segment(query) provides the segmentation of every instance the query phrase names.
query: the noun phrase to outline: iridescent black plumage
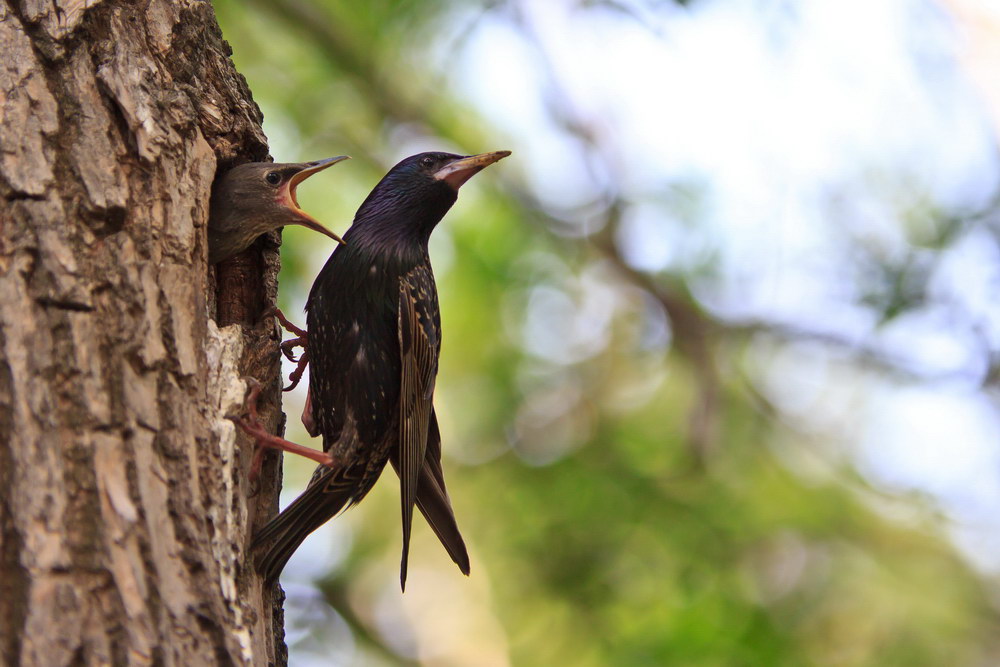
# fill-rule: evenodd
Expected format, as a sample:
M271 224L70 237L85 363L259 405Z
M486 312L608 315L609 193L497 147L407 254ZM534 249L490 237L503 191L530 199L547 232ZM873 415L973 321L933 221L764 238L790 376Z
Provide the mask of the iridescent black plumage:
M425 153L402 160L381 180L359 209L353 224L345 235L346 245L336 249L315 281L307 303L312 421L323 438L324 449L337 460L333 468L319 467L305 492L255 536L255 544L273 543L258 563L267 580L275 579L292 553L307 535L344 508L363 499L389 461L400 475L403 542L400 583L405 587L408 548L413 506L417 505L464 574L469 572L468 556L448 499L441 468L440 436L432 403L440 344L440 320L436 290L427 247L431 232L456 200L458 188L476 172L510 153L499 152L467 157L443 153Z

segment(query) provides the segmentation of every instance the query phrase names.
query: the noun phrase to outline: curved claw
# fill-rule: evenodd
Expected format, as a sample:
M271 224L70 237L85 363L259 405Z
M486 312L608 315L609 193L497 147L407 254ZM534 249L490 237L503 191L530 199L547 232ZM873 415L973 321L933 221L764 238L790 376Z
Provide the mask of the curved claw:
M271 307L266 311L265 316L274 316L287 331L296 334L296 338L289 339L281 342L279 348L284 356L290 361L297 364L296 368L289 376L290 384L282 389L287 392L295 388L301 379L308 361L308 336L307 331L300 328L290 322L277 307ZM295 347L303 348L302 354L297 358L294 352Z
M305 350L307 346L306 338L299 337L297 338L287 340L280 343L279 348L288 360L294 363L299 362L295 355L294 350L297 347L301 347Z
M289 375L290 384L286 387L282 391L289 391L293 389L297 386L301 379L309 360L308 349L305 349L298 361L296 367Z

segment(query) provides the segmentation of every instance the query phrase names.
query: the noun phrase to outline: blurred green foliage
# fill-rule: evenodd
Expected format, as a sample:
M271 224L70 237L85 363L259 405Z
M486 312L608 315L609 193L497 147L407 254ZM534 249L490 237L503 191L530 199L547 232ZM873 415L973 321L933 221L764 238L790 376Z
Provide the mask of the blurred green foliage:
M327 613L296 619L295 588L289 588L292 664L325 664L324 657L354 664L391 664L416 660L433 664L598 665L984 665L999 662L996 610L982 581L955 553L928 507L918 498L888 498L873 490L825 447L821 437L786 424L745 379L748 335L717 336L703 314L708 361L669 324L662 296L677 300L696 317L703 309L684 287L685 276L650 276L627 272L592 239L566 237L521 187L517 147L485 125L440 72L449 50L439 39L444 22L469 21L503 3L463 4L444 1L307 2L303 0L216 0L219 22L262 109L276 160L296 162L349 152L355 159L312 179L299 190L302 206L340 232L377 179L410 145L470 152L512 148L515 155L473 179L436 233L432 248L442 300L444 347L437 395L451 495L473 557L472 579L461 578L421 521L411 562L410 590L401 598L396 584L399 536L395 479L390 472L368 500L341 518L334 539L350 540L347 555L314 582L322 602L348 623L353 649L347 652ZM311 281L333 245L305 230L288 229L282 250L281 307L297 321ZM869 299L884 305L887 319L919 297L921 288L902 265L872 278ZM542 344L530 336L533 301L583 320ZM930 249L946 242L952 228L941 213L909 213L908 231ZM287 488L302 488L310 470L286 458ZM697 217L697 192L669 201ZM696 414L704 401L709 425L699 432ZM718 384L705 395L705 364ZM285 409L297 421L301 395ZM308 441L302 429L291 429L293 440Z

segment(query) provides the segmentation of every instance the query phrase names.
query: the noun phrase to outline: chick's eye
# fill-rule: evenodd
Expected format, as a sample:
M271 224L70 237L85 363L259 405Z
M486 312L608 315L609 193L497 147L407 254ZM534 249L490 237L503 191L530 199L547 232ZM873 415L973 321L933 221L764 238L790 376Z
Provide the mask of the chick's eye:
M422 157L421 164L425 167L429 167L433 165L434 164L434 160L431 156L427 156L423 158Z
M278 185L281 181L281 177L279 173L273 171L266 174L265 178L266 182L272 185Z

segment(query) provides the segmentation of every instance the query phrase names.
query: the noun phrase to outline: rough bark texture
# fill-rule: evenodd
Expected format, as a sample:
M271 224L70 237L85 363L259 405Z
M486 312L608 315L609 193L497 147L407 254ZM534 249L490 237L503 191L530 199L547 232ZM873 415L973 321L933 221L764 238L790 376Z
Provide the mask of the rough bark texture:
M210 188L218 167L267 155L260 114L241 76L234 69L210 4L199 0L0 0L0 617L0 661L5 665L258 665L284 662L279 616L245 559L251 527L275 509L274 482L251 498L244 476L251 451L224 416L243 401L242 375L253 375L266 384L262 405L266 424L276 427L279 372L276 328L259 317L276 293L277 239L269 239L218 269L218 298L207 258L205 229ZM274 479L274 456L261 479Z

